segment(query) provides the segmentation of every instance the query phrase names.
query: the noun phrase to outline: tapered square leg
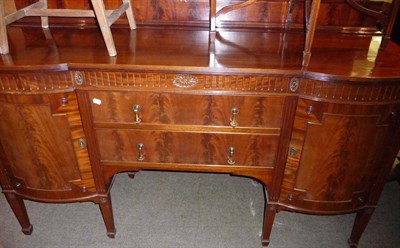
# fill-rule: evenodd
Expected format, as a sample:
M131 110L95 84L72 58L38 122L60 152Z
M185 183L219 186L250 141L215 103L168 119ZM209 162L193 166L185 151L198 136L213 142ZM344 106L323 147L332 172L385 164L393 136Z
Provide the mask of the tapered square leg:
M33 227L30 222L23 199L19 196L13 193L5 193L6 198L8 201L22 228L23 229L21 229L24 234L29 235L33 232Z
M353 227L351 235L348 241L350 247L354 248L357 247L359 241L363 232L368 224L371 217L374 211L374 208L367 208L362 210L361 210L357 213Z
M107 236L110 238L115 238L116 231L114 223L113 213L111 199L111 195L110 197L109 193L107 197L101 197L100 200L99 205L102 215L106 228L107 232Z
M269 204L265 204L264 216L264 220L262 238L262 245L265 246L265 247L269 245L270 241L270 236L276 213L276 206L274 205Z
M263 224L262 241L262 246L264 246L265 247L269 245L270 241L270 236L272 229L275 217L277 211L277 207L275 204L271 204L269 199L268 191L266 186L264 186L265 200L266 201L264 211L264 220Z

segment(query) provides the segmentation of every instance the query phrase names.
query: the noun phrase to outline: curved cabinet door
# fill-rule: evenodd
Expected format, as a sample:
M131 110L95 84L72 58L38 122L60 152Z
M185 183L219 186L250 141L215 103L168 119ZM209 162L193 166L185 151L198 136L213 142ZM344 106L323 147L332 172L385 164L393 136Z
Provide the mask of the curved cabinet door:
M2 182L3 190L13 190L28 199L61 201L70 200L80 200L95 193L93 178L88 156L75 93L60 93L56 94L28 95L0 94L0 153L3 167L8 179L6 182Z
M280 200L283 205L299 211L321 213L344 212L355 210L367 204L375 204L376 199L370 195L376 187L380 187L382 175L391 165L387 158L393 155L392 141L398 133L397 117L392 112L400 107L393 104L369 105L331 103L300 99L297 109L294 127L291 140Z

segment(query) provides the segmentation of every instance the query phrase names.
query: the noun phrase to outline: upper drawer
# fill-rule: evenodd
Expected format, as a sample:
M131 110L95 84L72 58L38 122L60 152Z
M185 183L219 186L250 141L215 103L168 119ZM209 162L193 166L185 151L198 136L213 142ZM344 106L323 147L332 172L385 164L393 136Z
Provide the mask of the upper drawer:
M256 96L238 96L202 95L171 93L143 92L121 92L99 91L90 91L89 95L91 103L94 122L117 123L135 123L137 118L140 119L140 124L165 124L188 125L227 126L231 126L237 124L237 127L261 127L280 128L284 101L284 96L270 96L266 97ZM135 105L137 112L134 111Z

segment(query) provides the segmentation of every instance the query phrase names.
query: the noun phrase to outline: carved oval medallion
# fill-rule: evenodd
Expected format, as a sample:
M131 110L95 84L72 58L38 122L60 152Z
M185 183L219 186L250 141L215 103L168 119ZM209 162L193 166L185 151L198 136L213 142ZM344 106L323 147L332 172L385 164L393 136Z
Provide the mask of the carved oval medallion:
M296 92L298 90L299 86L299 79L297 78L292 78L290 81L290 86L289 86L291 91L294 92Z
M83 77L82 75L78 70L75 74L75 80L77 85L82 85L83 83Z
M183 88L187 88L195 86L198 82L197 78L195 76L183 74L179 74L175 76L173 80L173 84L177 86L178 87Z

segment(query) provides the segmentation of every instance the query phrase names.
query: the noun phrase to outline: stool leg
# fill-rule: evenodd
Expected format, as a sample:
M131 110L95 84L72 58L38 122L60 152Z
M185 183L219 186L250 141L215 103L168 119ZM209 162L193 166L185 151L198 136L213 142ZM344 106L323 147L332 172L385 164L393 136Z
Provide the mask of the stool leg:
M393 0L390 7L391 9L389 12L388 18L388 22L386 26L384 28L383 26L382 41L380 47L382 49L384 49L387 45L390 40L391 33L396 20L397 14L399 10L400 6L400 0Z
M4 8L4 2L2 1L0 1L0 52L1 54L5 54L9 53L9 49L7 36L6 25L4 18L5 17Z
M132 9L131 0L123 0L123 3L127 3L129 4L129 8L125 12L129 23L130 29L136 29L136 24L133 11Z
M105 6L103 0L91 0L95 14L101 30L103 38L105 42L108 52L110 56L116 56L117 53L116 50L112 35L111 30L108 23L106 14L105 10Z
M285 28L288 29L292 22L292 15L294 8L297 3L297 0L289 0L288 7L287 18L285 24Z
M47 16L43 17L42 15L41 20L41 24L43 29L45 29L49 28L48 16L47 18ZM38 0L43 3L44 7L44 9L47 9L48 8L48 4L47 0Z

